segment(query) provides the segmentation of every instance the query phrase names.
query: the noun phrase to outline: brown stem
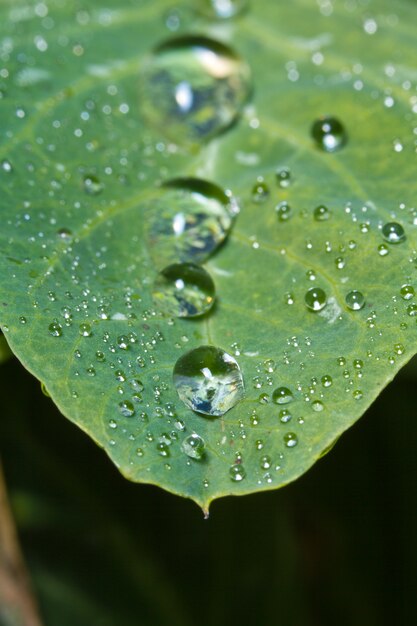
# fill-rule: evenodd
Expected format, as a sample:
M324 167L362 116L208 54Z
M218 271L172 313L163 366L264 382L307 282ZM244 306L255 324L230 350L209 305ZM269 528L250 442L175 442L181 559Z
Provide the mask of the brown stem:
M36 602L31 589L29 578L23 559L7 495L3 472L0 463L0 624L7 626L42 626Z

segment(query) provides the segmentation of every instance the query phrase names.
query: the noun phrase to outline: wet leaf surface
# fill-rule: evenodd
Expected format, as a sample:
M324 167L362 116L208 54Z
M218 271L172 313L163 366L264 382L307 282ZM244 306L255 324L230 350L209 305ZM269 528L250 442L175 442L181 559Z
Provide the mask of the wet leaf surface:
M62 412L101 445L124 475L134 481L153 483L197 501L205 510L215 497L278 488L303 474L364 411L416 350L416 212L414 204L416 74L413 68L416 8L410 3L371 2L364 11L352 3L343 7L301 0L284 5L260 0L232 19L212 19L193 2L174 10L171 2L124 2L101 5L91 1L82 10L56 2L28 7L3 2L0 87L3 118L0 148L3 228L1 234L1 325L13 350L26 367L41 380ZM210 409L196 413L201 403L184 402L172 377L177 361L202 346L218 347L226 364L237 363L244 385L221 387L217 373L201 361L196 388L190 383L183 398L194 392ZM209 308L186 300L196 287L178 279L169 295L169 311L193 311L192 317L170 317L155 295L159 274L175 262L202 264L215 284L215 303ZM197 302L214 297L210 282L209 286ZM238 394L234 401L218 403L225 393Z

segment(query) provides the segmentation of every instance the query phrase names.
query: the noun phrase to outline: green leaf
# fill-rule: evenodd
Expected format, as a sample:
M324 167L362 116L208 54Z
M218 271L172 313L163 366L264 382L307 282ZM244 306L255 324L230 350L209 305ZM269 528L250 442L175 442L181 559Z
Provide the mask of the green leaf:
M415 143L413 116L416 112L414 50L416 8L410 3L373 1L363 11L353 4L335 7L306 0L282 4L260 0L232 20L215 20L191 2L173 11L170 1L111 2L105 8L91 0L82 11L57 1L32 7L2 4L2 143L1 322L14 353L42 381L62 412L102 446L123 474L133 481L153 483L194 500L206 510L213 498L281 487L306 471L364 411L416 350L416 211L414 207ZM223 414L215 417L211 408L181 400L173 382L174 365L188 350L212 344L235 359L239 373L227 388L240 390L234 398L222 399ZM217 303L203 317L168 317L179 298L153 290L160 270L173 261L202 263L216 285ZM315 120L331 115L343 125L325 151ZM193 226L181 240L169 235L170 220L178 214L192 217ZM197 308L211 296L206 279L192 290ZM199 435L198 453L188 436Z

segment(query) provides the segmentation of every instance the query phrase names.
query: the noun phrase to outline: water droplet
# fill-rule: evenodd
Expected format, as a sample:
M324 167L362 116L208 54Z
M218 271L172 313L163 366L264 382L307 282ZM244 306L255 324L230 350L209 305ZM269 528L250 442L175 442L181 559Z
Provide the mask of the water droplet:
M215 17L221 19L229 19L239 14L247 8L248 4L248 0L199 0L201 11L210 17Z
M323 386L324 387L330 387L332 384L332 377L329 375L325 375L321 378L321 382Z
M260 461L260 465L261 469L268 469L270 468L272 463L271 458L267 455L266 455L262 457Z
M408 300L414 297L415 296L415 292L414 288L410 285L408 284L404 284L401 288L400 292L401 296L404 300Z
M119 410L120 413L125 417L131 417L134 415L135 411L133 403L127 400L123 400L125 401L120 402L118 406Z
M50 334L55 337L61 337L63 334L63 330L61 324L57 321L59 320L55 320L49 325L48 329Z
M347 141L347 135L344 127L338 119L330 116L325 116L315 121L312 126L311 131L312 136L318 147L327 152L333 152L344 146Z
M315 220L318 221L326 221L331 217L331 213L329 209L325 206L323 205L318 205L314 210L313 215Z
M292 418L292 414L286 409L282 409L279 414L279 418L282 423L286 423L290 421Z
M103 186L99 179L94 175L91 174L84 176L83 180L84 190L90 195L94 196L99 194L103 190Z
M153 296L155 305L166 314L181 317L195 317L203 314L210 310L214 302L215 292L215 286L211 277L205 269L197 265L189 263L171 264L159 273L154 285Z
M156 201L150 216L150 224L148 232L148 247L154 261L159 268L178 262L190 262L201 263L221 245L229 233L235 216L239 210L234 198L218 186L204 180L196 178L177 178L169 181L162 187L160 200Z
M205 443L202 437L194 433L184 439L181 445L181 447L184 453L191 458L198 460L200 460L203 456L205 448Z
M384 244L380 244L377 249L380 256L383 257L389 254L389 250L387 246Z
M243 480L246 476L246 472L244 468L241 464L235 464L230 467L229 471L229 475L231 479L235 482L239 482Z
M175 141L181 143L193 143L213 137L228 128L239 114L248 97L250 90L250 71L248 66L231 48L220 42L201 36L184 35L168 40L157 47L154 53L143 65L141 97L144 115L155 127L159 128Z
M286 447L291 448L295 447L298 443L298 439L296 434L292 432L288 432L290 433L285 434L283 439L286 446Z
M13 172L13 167L10 161L6 159L4 159L1 163L1 169L6 172L9 173Z
M360 291L356 290L352 290L346 295L345 299L346 305L350 310L355 311L361 310L365 305L365 297Z
M279 404L286 404L292 401L294 397L293 396L293 392L292 394L291 390L286 387L280 387L276 389L275 389L272 395L272 399L274 403Z
M407 307L407 311L408 315L412 317L417 316L417 304L411 304Z
M166 457L170 456L169 444L163 442L159 442L156 447L156 448L158 452L162 457Z
M342 257L337 257L335 260L335 262L336 268L340 270L345 268L346 264L346 262L344 258Z
M318 312L322 310L326 306L327 302L327 298L324 290L320 288L315 287L308 290L305 295L305 303L307 308L311 311Z
M261 176L256 182L252 189L252 198L253 202L258 203L258 204L264 202L269 198L270 192L269 188L266 182L265 182Z
M291 173L289 169L290 168L284 167L279 169L278 169L276 173L277 182L281 188L286 188L290 186L291 182Z
M179 358L175 365L173 375L174 384L181 400L190 408L195 411L206 415L219 416L224 414L234 406L244 397L244 385L242 375L238 364L234 358L219 348L212 346L202 346L188 352Z
M90 337L92 334L92 329L90 324L88 323L81 323L79 327L79 332L81 336L86 337Z
M282 222L286 221L291 218L292 214L292 210L290 206L286 201L279 203L275 208L275 210L277 214L278 220Z
M315 412L319 412L323 411L324 407L324 405L321 401L317 400L316 399L313 403L312 401L312 408Z
M135 391L140 392L141 392L144 390L144 386L142 382L138 379L137 378L133 378L129 380L130 387Z
M361 390L355 390L353 393L353 398L356 400L361 400L363 398L363 394Z
M403 228L399 223L395 222L390 222L385 224L382 228L382 234L385 240L386 241L391 244L398 244L403 242L406 240L406 236L405 232Z

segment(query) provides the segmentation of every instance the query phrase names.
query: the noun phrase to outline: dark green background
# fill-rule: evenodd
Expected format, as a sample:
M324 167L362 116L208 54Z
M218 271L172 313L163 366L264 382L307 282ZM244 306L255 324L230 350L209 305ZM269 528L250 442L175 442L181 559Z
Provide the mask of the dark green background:
M412 364L387 388L362 420L341 438L334 450L294 484L275 492L216 501L206 522L197 506L154 487L128 483L95 445L61 416L36 382L15 360L1 366L1 391L0 450L24 549L42 607L46 626L233 626L277 624L285 626L352 626L410 625L417 622L415 597L417 484L416 441L417 437L415 381Z

